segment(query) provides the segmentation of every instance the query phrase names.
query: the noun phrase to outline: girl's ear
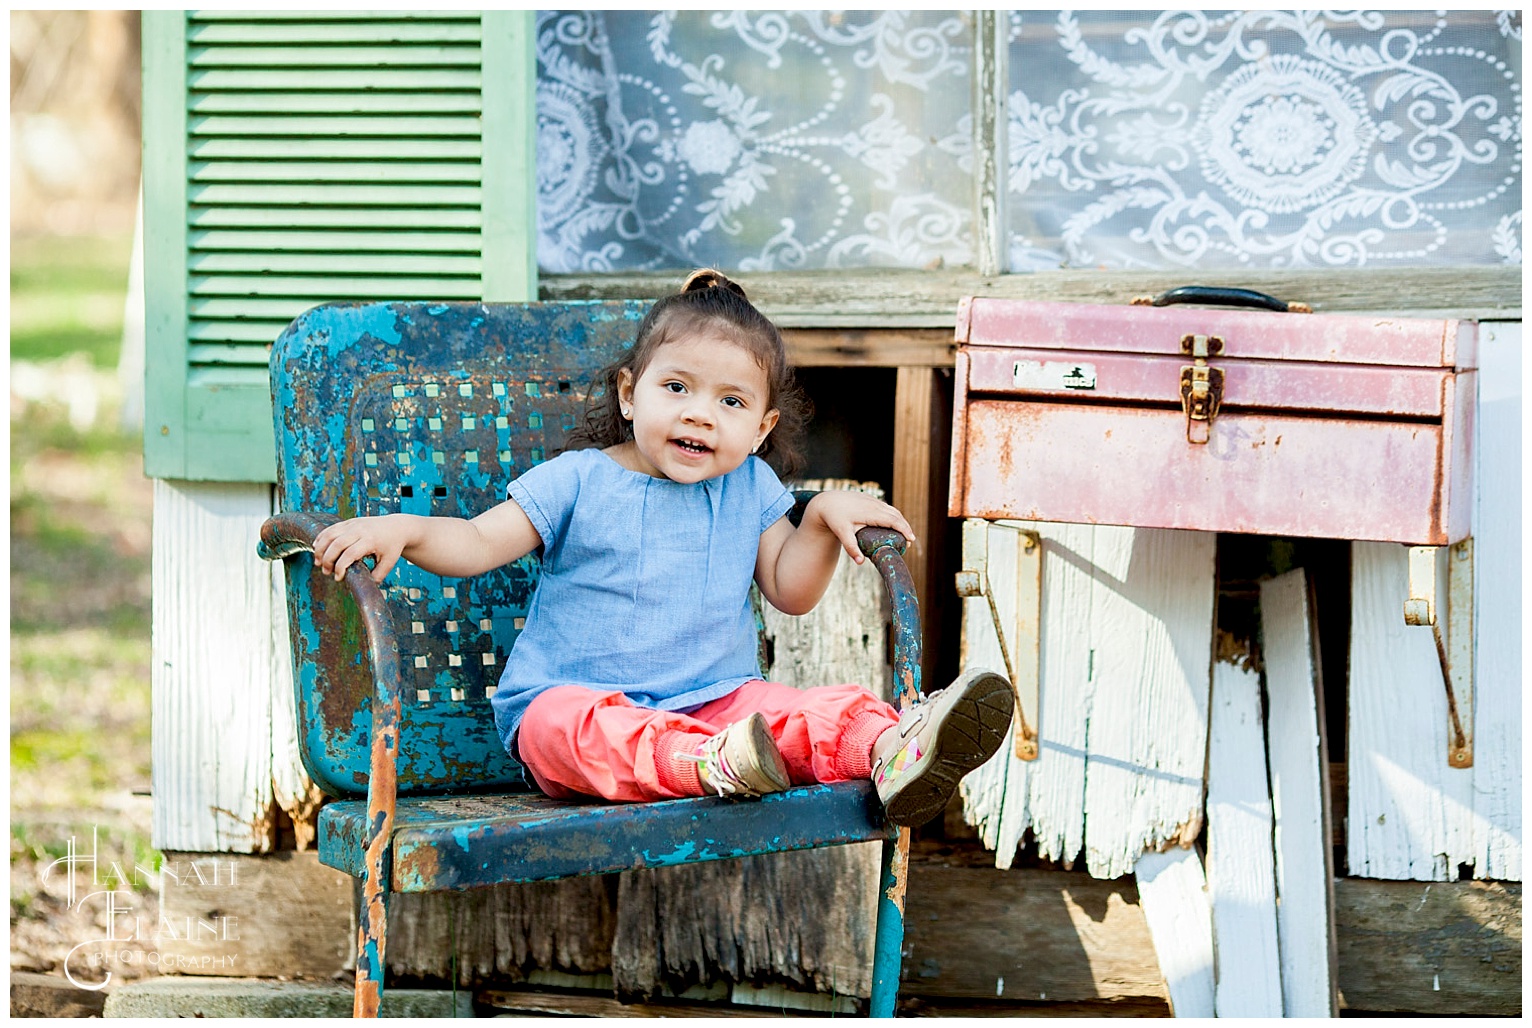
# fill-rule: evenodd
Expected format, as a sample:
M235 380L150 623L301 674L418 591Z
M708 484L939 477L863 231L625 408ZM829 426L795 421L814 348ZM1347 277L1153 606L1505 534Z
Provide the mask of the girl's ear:
M759 448L764 442L779 420L780 412L776 409L771 409L763 416L760 429L752 452Z
M617 398L619 402L619 408L625 420L630 420L630 412L632 404L634 377L630 368L620 368L617 372Z

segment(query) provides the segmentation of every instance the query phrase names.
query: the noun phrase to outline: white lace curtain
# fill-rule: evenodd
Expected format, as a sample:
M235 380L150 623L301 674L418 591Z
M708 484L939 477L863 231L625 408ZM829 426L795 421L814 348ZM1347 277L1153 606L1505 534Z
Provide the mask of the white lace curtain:
M1191 12L1027 11L1010 13L1007 220L1012 271L1074 266L1137 269L1521 263L1521 21L1519 12ZM560 11L538 13L539 264L543 270L592 272L716 265L747 270L965 265L973 263L972 20L962 12L738 12Z

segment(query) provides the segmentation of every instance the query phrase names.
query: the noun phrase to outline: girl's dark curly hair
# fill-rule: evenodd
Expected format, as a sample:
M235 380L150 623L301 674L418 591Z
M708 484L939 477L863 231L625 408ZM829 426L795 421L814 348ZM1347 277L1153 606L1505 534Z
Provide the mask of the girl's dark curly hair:
M715 330L751 353L766 373L769 390L767 408L779 411L779 420L757 453L783 478L792 477L802 466L802 435L811 413L811 403L796 383L779 330L750 303L742 287L714 269L701 269L688 276L678 292L656 301L640 323L634 344L598 374L587 399L584 423L573 429L564 446L569 450L619 445L633 437L631 424L620 414L618 394L619 371L628 369L637 381L661 345L706 326Z

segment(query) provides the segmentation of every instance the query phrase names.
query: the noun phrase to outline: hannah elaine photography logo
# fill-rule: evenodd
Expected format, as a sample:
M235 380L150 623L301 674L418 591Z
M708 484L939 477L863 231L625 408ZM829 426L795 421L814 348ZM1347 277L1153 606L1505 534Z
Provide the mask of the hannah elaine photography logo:
M240 938L238 918L229 916L144 918L138 905L140 888L158 889L163 881L216 888L235 885L236 864L208 857L191 860L168 861L157 857L148 866L131 860L104 860L99 854L97 826L93 826L89 851L81 851L75 836L69 836L64 856L49 863L39 874L45 886L58 874L63 874L68 911L84 915L102 935L84 940L71 948L62 965L66 978L78 988L93 991L107 987L113 976L108 966L141 962L162 971L194 971L233 970L238 955L233 953L192 957L163 954L141 945L193 941L201 943L237 942ZM100 981L83 981L75 975L87 968L96 969L89 977L105 972Z

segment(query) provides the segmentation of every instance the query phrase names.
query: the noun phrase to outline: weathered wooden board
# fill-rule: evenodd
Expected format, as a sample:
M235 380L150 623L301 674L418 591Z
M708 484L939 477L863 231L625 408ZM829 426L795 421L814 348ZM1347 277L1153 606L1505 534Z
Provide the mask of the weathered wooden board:
M781 1017L777 1011L732 1007L723 1012L716 1004L674 1002L652 1003L624 1003L610 996L525 990L482 990L475 994L475 1004L501 1012L502 1016L629 1018L716 1018L725 1013L730 1017Z
M1044 1017L1051 1018L1167 1018L1173 1016L1167 1002L1163 999L1141 998L1054 1003L1001 1004L972 1001L948 1001L928 1000L922 997L901 995L897 1017L990 1018Z
M1215 946L1216 1012L1219 1017L1281 1017L1283 1010L1277 927L1272 813L1259 673L1221 661L1214 666L1208 774L1206 875Z
M950 406L939 397L939 377L933 369L921 367L900 367L896 373L894 404L894 462L891 503L905 515L916 535L919 544L905 553L919 609L926 614L922 621L922 677L933 670L940 644L940 624L935 598L938 589L945 590L948 584L937 580L938 558L944 553L941 536L946 524L943 472L950 434Z
M872 929L875 920L876 842L815 851L808 860L791 861L780 854L624 873L619 880L617 929L612 948L612 971L617 995L629 999L649 999L660 995L662 986L678 989L692 983L783 983L798 989L858 997L870 996ZM870 876L863 852L873 856Z
M1167 993L1136 888L1130 878L1104 882L1071 872L936 866L912 862L908 896L906 950L900 994L955 999L1063 1002L1149 998L1164 1002Z
M1331 827L1326 774L1329 763L1324 728L1324 715L1307 574L1301 568L1260 584L1261 635L1268 704L1268 753L1274 823L1278 937L1282 972L1283 1009L1287 1017L1334 1017L1337 1008L1335 927L1333 919Z
M1523 713L1522 502L1522 327L1518 322L1482 325L1480 340L1477 501L1475 513L1476 650L1474 810L1472 864L1475 877L1515 881L1522 880Z
M297 735L297 718L285 586L286 577L279 563L269 566L272 584L271 621L271 722L272 786L275 803L288 815L292 824L297 849L304 850L314 845L317 829L317 814L326 797L303 768Z
M1473 861L1474 769L1453 769L1447 763L1447 703L1431 628L1405 625L1402 606L1408 594L1408 551L1404 546L1357 542L1352 546L1352 597L1348 737L1348 871L1353 874L1376 878L1448 881L1457 878L1458 864Z
M164 852L160 881L160 922L157 941L161 969L168 972L222 976L296 977L328 979L354 968L353 885L349 875L318 863L316 851L278 852L260 856L224 853Z
M160 850L266 852L274 843L272 694L277 677L273 649L273 569L254 554L260 525L271 513L271 487L264 485L155 480L152 576L152 741L153 843Z
M1447 765L1447 713L1445 691L1430 628L1405 626L1401 607L1408 593L1407 552L1403 547L1359 543L1353 546L1349 744L1348 869L1354 874L1386 879L1453 880L1465 865L1476 878L1520 879L1522 786L1520 325L1496 324L1481 332L1474 558L1477 599L1475 609L1474 766L1463 770Z
M1183 272L1106 272L1091 269L983 276L964 268L910 270L878 268L827 275L819 271L780 272L743 278L744 285L763 312L783 326L952 326L958 298L979 295L1029 300L1116 304L1188 284ZM1255 289L1286 299L1302 299L1319 312L1384 311L1391 316L1520 317L1522 291L1520 267L1442 267L1432 268L1351 268L1339 273L1332 269L1199 271L1198 284ZM661 296L677 288L683 275L678 272L587 275L548 275L539 277L539 298L554 300Z
M1339 983L1344 1007L1356 1010L1451 1015L1519 1016L1522 1012L1522 932L1520 883L1481 882L1419 883L1340 878L1336 884L1336 916L1339 940Z
M1015 637L1015 528L1032 528L1043 537L1039 759L1022 762L1008 746L963 782L965 817L996 853L997 867L1008 867L1025 832L1031 829L1041 857L1072 863L1083 848L1090 874L1109 879L1130 872L1142 851L1194 839L1201 830L1212 641L1214 535L1205 533L1003 521L965 524L964 532L987 532L990 549L990 584L1010 639ZM969 597L964 603L962 666L1004 667L986 599Z
M953 366L956 346L950 327L869 329L849 326L842 328L789 328L782 331L794 367L822 367L872 366L917 369Z
M1141 903L1165 981L1171 1007L1176 1017L1212 1017L1215 1013L1215 981L1212 915L1202 861L1194 848L1174 847L1164 852L1150 851L1140 856L1135 873Z
M504 885L455 893L391 894L386 955L389 973L452 981L464 986L491 978L518 980L537 968L579 973L604 972L612 962L612 941L616 931L616 876L599 876L520 885Z
M1131 880L1100 882L1077 872L940 866L917 862L911 864L909 922L901 1007L925 997L939 1003L930 1013L1018 1016L1004 1001L1078 1003L1100 1000L1127 1004L1164 1003L1166 994L1137 887ZM1342 1005L1354 1010L1476 1015L1516 1015L1521 1011L1521 886L1516 883L1467 882L1423 884L1344 878L1334 882ZM1031 1013L1055 1017L1054 1006L1032 1008ZM996 981L1004 977L1004 997L995 998ZM972 1002L973 1008L953 1008L960 1001Z

